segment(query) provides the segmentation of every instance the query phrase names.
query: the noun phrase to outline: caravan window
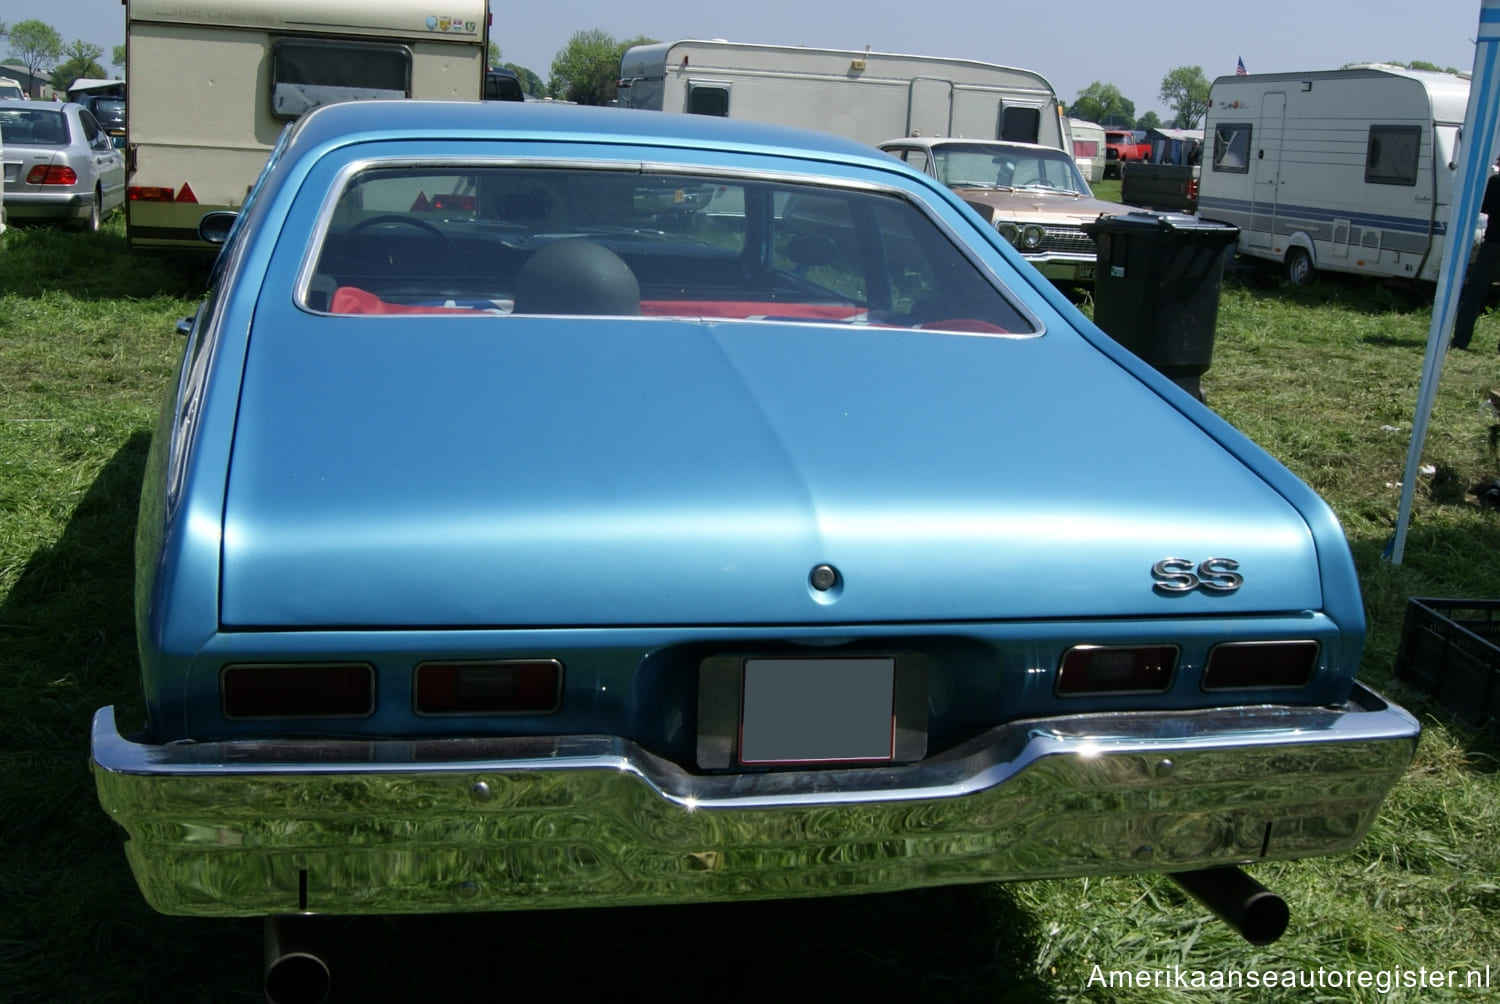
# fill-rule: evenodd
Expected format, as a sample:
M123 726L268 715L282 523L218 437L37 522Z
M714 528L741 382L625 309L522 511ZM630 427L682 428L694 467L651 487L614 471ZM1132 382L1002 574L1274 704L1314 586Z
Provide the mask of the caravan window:
M1392 185L1416 186L1422 130L1420 126L1377 126L1370 127L1364 180L1368 183Z
M687 99L686 111L690 114L696 114L720 117L729 117L729 87L723 84L704 85L690 83Z
M273 45L271 63L271 105L273 115L281 119L294 119L321 105L352 99L407 98L411 93L411 53L405 46L397 44L338 41L318 39L279 39Z
M1040 109L1032 107L1002 107L1000 115L1000 133L998 138L1003 140L1032 143L1039 143L1041 114Z
M1213 153L1212 169L1217 172L1248 173L1249 155L1252 127L1248 124L1219 124L1215 130L1215 143Z

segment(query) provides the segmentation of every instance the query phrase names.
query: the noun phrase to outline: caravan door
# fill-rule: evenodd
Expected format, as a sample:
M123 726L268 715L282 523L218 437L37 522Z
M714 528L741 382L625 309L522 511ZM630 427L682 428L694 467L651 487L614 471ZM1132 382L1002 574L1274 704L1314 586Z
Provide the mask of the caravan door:
M909 85L906 136L950 136L954 85L952 80L921 76L912 78Z
M1274 240L1277 232L1286 103L1285 92L1267 92L1262 97L1260 120L1257 127L1258 140L1251 164L1252 184L1251 224L1248 237L1250 247L1269 248Z

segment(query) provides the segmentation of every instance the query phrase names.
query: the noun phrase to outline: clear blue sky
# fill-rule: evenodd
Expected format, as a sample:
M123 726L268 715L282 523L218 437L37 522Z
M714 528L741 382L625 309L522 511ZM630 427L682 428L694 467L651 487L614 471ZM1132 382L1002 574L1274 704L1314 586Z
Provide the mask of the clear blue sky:
M884 51L966 58L1019 66L1043 73L1066 103L1095 80L1116 85L1141 114L1153 109L1166 118L1158 93L1161 76L1177 66L1198 65L1209 79L1234 72L1237 57L1253 72L1333 69L1350 62L1422 60L1466 70L1472 67L1478 0L1427 0L1415 4L1376 0L1112 0L1074 0L1070 3L955 0L931 4L890 0L760 0L738 3L690 3L683 0L534 0L495 6L492 34L506 61L524 65L546 79L554 56L577 30L601 29L618 38L725 38L738 41ZM40 19L56 28L66 40L81 39L102 46L107 61L114 46L124 42L124 8L118 0L0 0L0 22ZM10 55L0 38L0 58Z

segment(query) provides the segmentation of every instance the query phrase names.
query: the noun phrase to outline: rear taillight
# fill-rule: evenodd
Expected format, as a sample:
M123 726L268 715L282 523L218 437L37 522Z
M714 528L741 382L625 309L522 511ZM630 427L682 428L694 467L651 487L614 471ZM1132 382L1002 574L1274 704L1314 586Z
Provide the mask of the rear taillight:
M416 668L414 686L414 707L419 714L551 713L560 707L563 666L555 659L479 662L438 662L422 664Z
M1203 673L1202 688L1206 691L1303 687L1310 681L1318 663L1319 645L1314 640L1222 643L1211 650Z
M1178 658L1178 648L1169 645L1149 646L1106 646L1080 645L1069 649L1061 659L1055 691L1060 695L1163 692L1170 687Z
M223 712L227 718L362 717L374 710L374 668L366 664L251 664L224 667L220 682Z
M1189 199L1194 200L1198 199L1199 183L1198 179L1190 179L1187 188L1187 194Z
M78 181L78 177L74 169L65 165L36 165L28 173L25 180L28 185L75 185Z

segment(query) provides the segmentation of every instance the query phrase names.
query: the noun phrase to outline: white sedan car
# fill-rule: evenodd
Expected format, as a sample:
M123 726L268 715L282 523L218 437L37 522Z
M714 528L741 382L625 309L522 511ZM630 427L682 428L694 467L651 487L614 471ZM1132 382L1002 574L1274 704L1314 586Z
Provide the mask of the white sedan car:
M80 104L33 101L0 101L0 133L6 138L3 150L5 203L10 222L60 222L96 231L104 218L125 202L125 159L96 118Z

